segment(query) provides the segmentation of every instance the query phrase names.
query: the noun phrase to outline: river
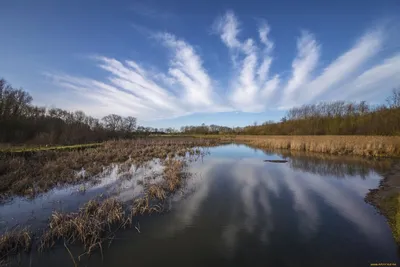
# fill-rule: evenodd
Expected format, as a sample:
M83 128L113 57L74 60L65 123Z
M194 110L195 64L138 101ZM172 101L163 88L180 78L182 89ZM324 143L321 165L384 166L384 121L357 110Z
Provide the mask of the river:
M192 174L184 188L169 200L170 211L162 214L135 217L133 228L119 231L111 244L103 244L103 253L97 252L88 259L75 259L79 266L273 266L368 266L372 263L400 263L396 245L386 221L371 205L365 203L364 198L369 189L377 187L381 178L382 168L376 168L363 160L324 156L297 155L284 157L278 153L269 153L242 145L231 144L208 149L210 154L190 164L189 169ZM72 210L100 192L100 188L114 188L115 184L122 185L111 171L103 182L82 192L75 187L55 190L34 200L16 199L0 206L0 219L4 227L14 221L28 223L33 222L45 222L53 210L61 206L63 210ZM75 266L65 247L61 246L41 254L33 253L20 263L27 266ZM135 192L135 177L124 181L123 190L118 190L119 197L123 199L127 192ZM71 246L71 254L78 255L82 252L79 247ZM288 163L273 163L264 161L284 158ZM144 173L136 170L136 176Z

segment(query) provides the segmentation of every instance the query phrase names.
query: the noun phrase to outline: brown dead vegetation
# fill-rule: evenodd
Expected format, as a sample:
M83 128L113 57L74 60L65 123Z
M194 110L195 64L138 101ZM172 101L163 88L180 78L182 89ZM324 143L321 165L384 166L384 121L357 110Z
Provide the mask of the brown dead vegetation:
M32 242L32 235L28 228L16 228L9 231L0 236L0 266L2 266L2 261L5 266L6 261L9 257L17 254L21 252L29 252L31 248Z
M400 137L396 136L387 137L389 136L236 136L230 138L231 141L245 143L259 148L272 149L282 149L309 152L325 153L335 155L352 155L368 157L400 157Z
M102 241L112 238L113 234L112 227L116 225L123 227L128 223L122 203L110 197L102 202L93 200L90 201L76 213L66 213L54 212L51 217L49 223L49 227L44 233L40 240L39 250L43 250L54 246L58 240L62 240L66 244L72 244L79 241L84 247L86 252L89 254L95 249L101 247Z
M38 247L39 251L43 251L51 248L58 244L64 244L69 253L68 245L79 243L83 245L85 252L78 257L78 261L82 255L90 255L94 250L99 249L102 251L102 244L106 241L111 241L114 237L115 232L119 229L131 226L135 216L163 212L165 200L183 185L184 179L189 176L185 171L185 159L179 159L169 158L162 161L164 169L161 175L162 179L157 183L143 183L144 191L143 196L135 199L131 205L121 202L114 198L108 198L104 200L92 200L87 203L77 212L65 213L55 211L50 218L48 227L40 237ZM5 264L9 257L24 251L29 251L32 243L31 233L26 229L16 230L5 232L0 238L0 258ZM72 258L75 262L75 258L71 255Z
M103 143L103 145L88 149L73 151L38 151L27 156L15 155L10 156L0 153L0 201L14 195L33 197L41 193L48 191L56 186L68 184L74 184L91 179L102 172L104 168L113 163L125 163L128 165L135 164L139 165L155 158L164 159L168 157L183 156L187 153L193 155L200 152L195 147L205 147L217 145L219 140L197 138L179 137L177 138L149 138L143 139L111 141ZM83 169L85 170L85 175L78 175L76 174Z

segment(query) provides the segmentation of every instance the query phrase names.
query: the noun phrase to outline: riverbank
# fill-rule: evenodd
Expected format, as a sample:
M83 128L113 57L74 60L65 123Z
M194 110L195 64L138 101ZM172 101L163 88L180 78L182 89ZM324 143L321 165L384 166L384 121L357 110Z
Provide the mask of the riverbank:
M284 153L308 152L315 153L319 153L323 158L323 155L352 156L360 156L364 158L387 158L396 159L400 157L400 136L255 136L229 135L220 137L223 140L229 140L230 142L241 143L257 148L268 150L280 150ZM383 174L383 178L378 188L372 190L366 195L365 200L376 208L378 212L385 216L392 231L394 239L400 247L400 163L397 164L393 164L390 171ZM216 136L208 136L212 139ZM383 162L375 162L380 165Z
M31 249L32 243L44 250L51 247L58 242L68 250L68 245L76 242L83 243L87 252L100 248L103 241L112 240L115 230L132 225L132 218L145 214L162 212L167 199L181 187L187 174L184 171L185 161L179 160L188 155L202 155L201 147L209 147L227 143L242 143L255 148L260 148L265 151L280 150L282 158L296 156L290 161L291 169L310 172L320 175L332 175L338 178L356 174L365 177L372 166L377 170L385 170L392 165L390 157L398 157L399 149L399 137L339 136L203 136L196 138L195 137L153 137L144 139L111 141L82 148L78 145L64 149L31 149L14 150L12 154L0 153L0 199L5 200L14 196L29 197L33 198L54 188L65 185L78 184L87 181L95 181L108 165L117 163L120 170L125 171L133 165L137 166L155 159L160 159L164 170L159 178L140 185L144 188L143 194L127 204L105 196L100 199L92 199L77 211L61 213L56 211L49 219L49 224L44 234L35 239L27 228L19 228L0 237L0 254L6 258L10 255ZM392 170L386 174L379 188L372 190L366 197L366 201L372 204L387 218L396 242L400 245L400 165L393 165ZM344 162L345 158L349 161L362 161L357 168L345 168ZM0 266L4 258L0 256ZM330 155L336 155L333 160Z
M352 155L366 157L400 157L400 136L258 136L233 135L219 137L223 140L228 140L235 142L242 143L265 149L282 149L318 153L324 153L334 155ZM210 136L212 139L214 136Z
M370 192L366 195L365 200L369 203L373 205L378 211L380 213L386 217L392 231L394 239L400 247L400 163L398 163L392 167L390 171L385 174L383 179L382 179L378 188L370 190Z

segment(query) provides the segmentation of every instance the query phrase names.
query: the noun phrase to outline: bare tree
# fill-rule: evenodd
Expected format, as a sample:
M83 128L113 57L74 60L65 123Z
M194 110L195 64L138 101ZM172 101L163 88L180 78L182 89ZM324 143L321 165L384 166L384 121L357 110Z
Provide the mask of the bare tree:
M392 94L386 100L390 108L400 108L400 87L396 89L394 89L392 90Z
M124 131L129 132L134 132L136 129L136 123L137 121L135 117L129 116L124 118L123 119L123 123L122 121L123 126L122 127Z
M107 130L116 131L122 128L122 124L123 120L121 116L115 114L111 114L102 118L102 120Z

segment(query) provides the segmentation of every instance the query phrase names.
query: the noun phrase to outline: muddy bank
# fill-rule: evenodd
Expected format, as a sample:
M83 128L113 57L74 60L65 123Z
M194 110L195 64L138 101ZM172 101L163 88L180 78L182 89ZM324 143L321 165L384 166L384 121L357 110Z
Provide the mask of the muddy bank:
M393 236L399 246L400 244L400 163L395 163L389 172L384 174L384 178L382 179L378 188L370 190L370 192L366 195L365 200L369 203L376 207L379 213L385 216L387 219L393 234Z

